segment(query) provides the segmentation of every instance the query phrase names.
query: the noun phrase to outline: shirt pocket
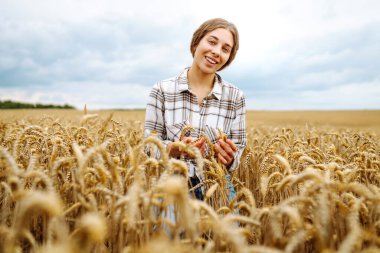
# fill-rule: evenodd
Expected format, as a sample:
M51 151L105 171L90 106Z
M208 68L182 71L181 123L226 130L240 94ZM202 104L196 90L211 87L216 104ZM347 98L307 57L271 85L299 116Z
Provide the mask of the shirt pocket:
M167 139L171 141L178 141L180 137L182 130L187 124L187 121L183 121L183 122L176 123L172 125L167 125L166 128L167 135Z

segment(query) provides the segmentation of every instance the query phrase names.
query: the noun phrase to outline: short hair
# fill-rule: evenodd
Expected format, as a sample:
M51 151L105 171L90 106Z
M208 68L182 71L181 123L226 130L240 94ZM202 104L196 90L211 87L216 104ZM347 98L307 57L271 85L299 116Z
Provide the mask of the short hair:
M229 30L231 33L233 37L234 43L228 60L218 71L222 70L223 69L229 65L234 59L236 55L237 51L239 47L239 36L238 31L235 25L221 18L214 18L216 19L211 19L204 22L194 33L191 41L190 48L193 57L194 57L195 51L200 42L205 35L219 28L223 28Z

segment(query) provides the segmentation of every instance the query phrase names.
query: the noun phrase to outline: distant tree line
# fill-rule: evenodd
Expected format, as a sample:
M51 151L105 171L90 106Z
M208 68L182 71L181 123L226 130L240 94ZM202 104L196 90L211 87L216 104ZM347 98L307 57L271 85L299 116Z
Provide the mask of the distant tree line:
M47 104L35 103L37 104L18 102L9 100L1 101L0 99L0 109L47 109L51 108L58 109L75 109L75 107L67 104L61 105Z

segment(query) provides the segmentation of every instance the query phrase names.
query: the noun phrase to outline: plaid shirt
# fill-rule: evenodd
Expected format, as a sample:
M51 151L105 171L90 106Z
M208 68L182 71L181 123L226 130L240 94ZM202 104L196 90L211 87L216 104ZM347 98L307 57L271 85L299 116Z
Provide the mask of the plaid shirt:
M229 171L235 171L239 164L241 155L245 147L246 143L245 112L245 98L241 90L235 86L222 80L220 76L216 74L214 85L212 90L208 96L204 98L201 105L198 104L196 96L191 92L187 77L188 67L179 76L164 80L156 83L151 91L149 101L146 108L146 114L144 135L146 137L150 135L152 131L156 132L157 137L163 140L165 146L170 142L178 141L183 127L190 125L196 130L191 132L191 137L198 138L202 133L210 139L212 143L216 143L219 135L217 128L219 128L234 142L237 147L233 163L229 167ZM189 166L189 177L194 176L197 172L193 161L186 161Z

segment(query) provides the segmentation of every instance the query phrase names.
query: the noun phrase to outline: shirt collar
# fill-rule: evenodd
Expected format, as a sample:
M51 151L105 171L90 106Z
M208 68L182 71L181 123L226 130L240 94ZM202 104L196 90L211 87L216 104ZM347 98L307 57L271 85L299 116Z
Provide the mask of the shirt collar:
M185 91L189 91L189 85L187 77L187 73L189 69L190 68L187 68L179 74L176 80L177 80L178 90L180 93ZM221 98L222 92L222 88L223 82L221 77L217 74L214 75L216 76L211 94L215 96L216 98L220 100Z

